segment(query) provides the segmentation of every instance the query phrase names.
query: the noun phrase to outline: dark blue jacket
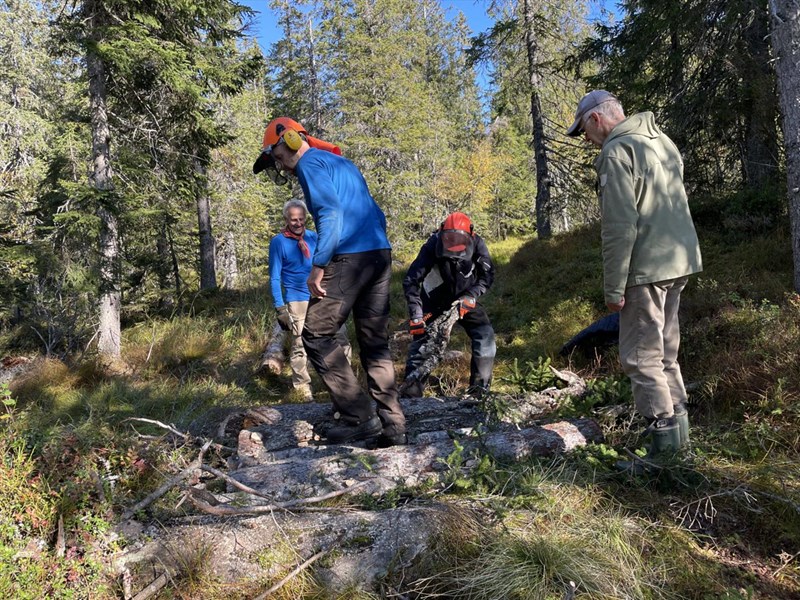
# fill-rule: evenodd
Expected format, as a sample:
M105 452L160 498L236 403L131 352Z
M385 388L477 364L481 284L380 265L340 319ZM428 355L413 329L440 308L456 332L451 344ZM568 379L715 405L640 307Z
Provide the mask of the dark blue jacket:
M410 319L421 318L426 312L441 313L456 300L465 296L477 298L485 293L491 287L494 277L494 269L487 246L480 236L474 235L474 250L470 260L437 257L436 252L438 233L437 231L423 245L418 255L412 263L403 281L403 288L408 305Z

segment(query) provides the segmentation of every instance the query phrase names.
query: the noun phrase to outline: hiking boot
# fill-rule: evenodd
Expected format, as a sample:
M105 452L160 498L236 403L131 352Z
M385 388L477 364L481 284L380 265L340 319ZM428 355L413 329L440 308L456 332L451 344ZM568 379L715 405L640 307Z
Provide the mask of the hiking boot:
M463 400L470 401L479 401L486 397L490 390L486 387L478 385L472 385L468 387L463 397Z
M404 384L402 394L401 392L401 397L406 398L421 398L424 392L423 385L420 381L416 380L412 380L410 381L406 381L407 385Z
M689 420L687 408L684 403L679 403L674 406L674 416L678 422L680 434L680 446L683 447L687 445L690 439L690 433Z
M406 433L391 435L387 435L382 433L382 434L375 438L373 438L367 441L366 446L368 449L387 448L394 446L403 445L408 445L408 438Z
M342 423L334 426L329 429L326 436L328 442L333 443L343 443L364 440L379 435L382 430L382 425L379 417L376 415L366 421L358 424Z

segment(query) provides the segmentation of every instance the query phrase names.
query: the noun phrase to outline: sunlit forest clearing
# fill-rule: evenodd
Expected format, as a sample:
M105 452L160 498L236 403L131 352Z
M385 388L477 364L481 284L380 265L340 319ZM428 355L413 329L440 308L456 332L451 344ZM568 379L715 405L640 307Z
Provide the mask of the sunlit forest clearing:
M62 2L2 1L0 200L0 595L4 598L278 598L293 599L800 598L800 85L800 8L791 0L622 1L616 4L476 1L492 26L479 32L434 0L273 0L258 9L283 35L268 48L253 37L251 8L225 0L144 3L106 0ZM497 352L491 393L478 404L486 420L466 433L449 429L453 452L435 461L435 478L393 478L391 490L371 491L360 481L330 481L331 495L257 496L231 479L243 437L279 406L306 406L291 384L288 363L278 375L259 368L277 318L268 283L269 242L283 228L283 203L304 194L296 179L281 187L252 172L267 122L283 114L299 120L312 135L336 143L361 172L385 217L393 252L390 347L399 384L410 340L402 280L420 247L450 212L463 211L486 241L496 270L493 288L481 300L496 332ZM599 149L565 134L583 94L598 87L614 92L630 114L650 110L684 157L685 183L704 263L681 296L681 366L689 394L691 444L655 470L637 474L616 469L617 460L644 455L639 417L615 345L561 354L564 343L609 312L604 301L600 213L593 164ZM554 373L573 373L586 387L581 395L561 396L539 423L596 422L603 438L569 450L509 460L489 450L499 422L514 422L512 399L567 386ZM458 403L469 386L470 339L456 327L446 360L433 371L424 399ZM422 435L408 445L342 457L370 474L392 456L424 448ZM330 396L312 371L314 401L329 406ZM349 325L356 373L364 380L352 320ZM235 513L261 504L262 513Z

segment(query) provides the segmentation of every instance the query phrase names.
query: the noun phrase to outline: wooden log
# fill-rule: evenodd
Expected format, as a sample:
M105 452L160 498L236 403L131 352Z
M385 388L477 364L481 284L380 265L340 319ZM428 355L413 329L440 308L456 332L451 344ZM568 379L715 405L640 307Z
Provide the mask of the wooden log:
M240 482L270 496L275 501L305 496L313 496L365 482L364 492L383 494L399 485L414 486L433 481L441 481L454 469L467 474L476 463L479 454L488 453L500 460L517 460L533 455L548 455L571 450L588 442L602 440L602 434L598 425L590 419L577 419L521 429L506 425L502 429L478 435L470 428L461 429L460 433L440 431L421 433L415 437L410 445L371 450L353 445L311 446L271 453L270 462L233 471L229 475Z
M565 398L584 395L586 388L585 382L572 372L552 370L566 386L520 396L493 394L483 403L451 397L428 397L416 399L401 398L400 403L407 420L408 433L412 438L426 432L471 428L491 420L487 415L487 409L491 408L492 418L497 418L499 422L522 427L530 425L555 410ZM276 454L316 444L334 421L332 404L312 402L261 407L247 411L247 427L240 431L238 441L238 461L241 468L275 460Z
M259 370L265 370L277 375L281 373L285 362L284 345L286 333L276 321L273 327L270 337L264 352L262 355Z

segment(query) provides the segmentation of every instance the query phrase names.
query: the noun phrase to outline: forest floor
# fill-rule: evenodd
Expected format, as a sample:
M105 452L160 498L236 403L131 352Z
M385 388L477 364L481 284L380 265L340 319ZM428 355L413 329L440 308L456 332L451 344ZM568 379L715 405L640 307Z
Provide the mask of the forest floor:
M489 245L497 267L496 285L484 301L499 337L494 390L501 394L526 393L551 384L549 365L578 372L588 383L588 394L563 403L553 418L592 417L602 425L605 441L554 456L502 462L489 456L449 456L448 461L474 460L476 467L437 486L411 486L383 495L359 495L325 501L319 509L365 515L405 508L445 507L437 531L414 561L400 572L389 569L379 589L332 588L324 576L326 558L306 567L269 597L280 598L759 598L800 598L800 297L791 291L791 254L787 228L722 220L701 209L695 211L705 267L683 294L681 364L690 389L691 447L660 470L641 477L618 472L613 465L628 449L639 450L640 421L614 408L631 404L629 384L621 374L614 348L587 355L558 356L562 343L604 314L598 228L587 228L547 240L509 240ZM0 377L0 400L5 405L0 442L0 598L124 598L126 584L110 569L111 559L130 549L133 541L181 526L198 514L179 484L134 514L139 531L118 528L126 512L197 459L199 438L231 411L295 401L286 372L277 377L256 372L273 316L263 281L248 290L199 294L169 316L126 315L123 344L124 363L111 368L90 356L38 357L29 324L6 328L0 338L6 368L21 371L7 381ZM210 567L213 543L183 547L176 570L152 598L254 598L282 580L316 550L284 543L252 551L261 572L238 582L223 581ZM468 376L468 339L458 331L450 343L463 357L438 367L427 394L452 398L464 392ZM406 313L400 283L408 257L399 257L393 289L393 349L398 373L402 373L407 336L402 333ZM223 449L210 449L206 458L221 469L226 466ZM245 520L230 517L220 523L246 529ZM189 436L169 434L163 424Z

